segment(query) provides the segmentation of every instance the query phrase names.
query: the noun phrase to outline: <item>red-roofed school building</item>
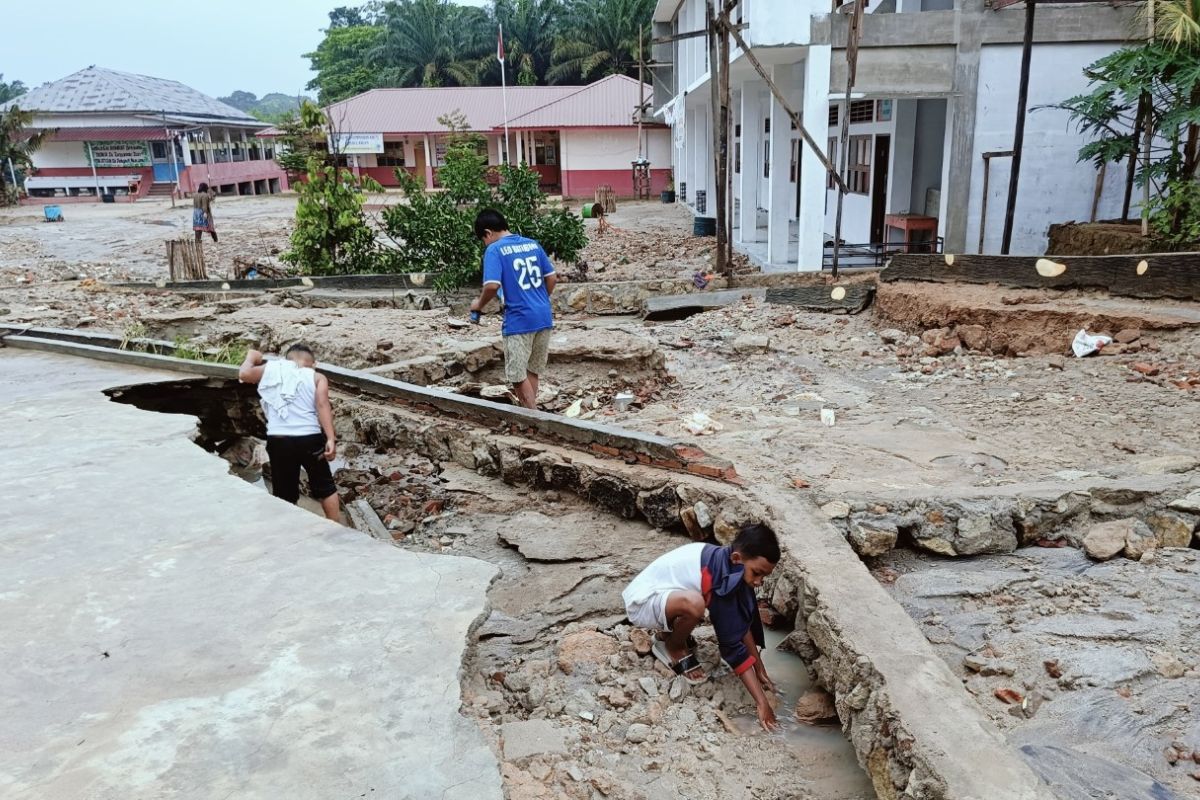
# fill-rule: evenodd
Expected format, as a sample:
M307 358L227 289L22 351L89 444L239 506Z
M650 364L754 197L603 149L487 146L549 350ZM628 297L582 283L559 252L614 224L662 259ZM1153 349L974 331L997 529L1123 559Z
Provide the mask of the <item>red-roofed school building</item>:
M670 178L671 141L669 127L653 121L643 121L640 133L637 118L643 90L638 81L624 76L609 76L587 86L515 86L507 88L508 148L514 161L526 163L540 173L543 188L570 197L591 197L599 185L610 185L618 195L633 196L632 162L644 156L650 162L651 190L656 194L666 188ZM504 98L500 87L376 89L329 106L326 110L339 139L337 148L352 168L388 187L399 184L393 172L398 167L424 179L428 187L437 186L437 170L444 162L448 131L438 118L458 112L466 118L469 129L487 137L489 165L504 164Z

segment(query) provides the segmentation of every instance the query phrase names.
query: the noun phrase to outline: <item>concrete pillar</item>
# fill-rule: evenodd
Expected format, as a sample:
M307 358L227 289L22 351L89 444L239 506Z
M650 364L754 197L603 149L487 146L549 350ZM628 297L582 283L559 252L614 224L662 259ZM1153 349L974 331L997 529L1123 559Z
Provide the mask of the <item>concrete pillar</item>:
M913 169L917 134L917 116L918 100L898 100L893 101L893 118L895 126L892 142L893 157L889 173L889 194L887 208L890 212L923 214L923 207L914 207L912 192Z
M765 84L760 81L749 81L743 84L741 95L741 167L738 184L740 206L738 242L758 242L757 227L757 216L762 157L761 150Z
M789 224L794 198L789 174L790 160L791 120L780 103L772 95L770 103L771 130L769 135L770 163L768 182L768 211L767 260L769 264L785 264L788 259ZM772 80L790 101L793 97L793 65L772 65L771 70Z
M225 129L224 134L224 138L226 154L226 163L233 163L232 140L228 129Z
M696 189L705 191L705 204L703 216L710 217L715 216L715 194L711 177L714 170L712 138L709 107L706 103L697 109L696 119L697 145L694 151L695 157Z
M430 189L434 188L434 150L431 144L431 138L429 134L425 134L422 138L422 143L425 156L425 180L426 188Z
M945 250L949 253L964 253L966 248L969 207L972 193L971 181L974 162L974 138L977 103L981 40L981 28L985 12L983 0L961 0L955 15L956 37L956 60L952 86L953 97L948 100L947 126L948 140L944 151L946 168L943 181L942 202L946 210L939 225L945 240Z
M823 260L825 208L827 194L827 171L815 152L801 141L800 175L800 207L798 223L798 243L797 262L799 271L821 271ZM801 115L806 127L822 148L826 147L831 59L831 45L814 45L809 48L804 64L804 91Z
M688 191L688 205L696 206L696 114L695 110L685 108L683 115L684 122L683 139L683 148L680 172L683 176L679 180L684 182Z

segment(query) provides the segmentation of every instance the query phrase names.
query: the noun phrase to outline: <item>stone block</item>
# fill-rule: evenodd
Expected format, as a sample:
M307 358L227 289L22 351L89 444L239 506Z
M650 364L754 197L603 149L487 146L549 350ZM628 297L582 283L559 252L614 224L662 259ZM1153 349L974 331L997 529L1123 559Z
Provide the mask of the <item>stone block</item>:
M569 753L564 731L545 720L531 719L504 723L501 728L504 758L508 761L515 761L537 755L560 755Z

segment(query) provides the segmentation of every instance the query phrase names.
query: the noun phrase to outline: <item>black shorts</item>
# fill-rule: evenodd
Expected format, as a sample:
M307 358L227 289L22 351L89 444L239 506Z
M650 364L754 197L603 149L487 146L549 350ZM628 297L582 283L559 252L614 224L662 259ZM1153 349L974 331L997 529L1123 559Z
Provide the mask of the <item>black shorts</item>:
M337 492L329 463L323 456L327 437L322 433L303 436L268 436L266 446L270 462L273 495L294 504L298 501L300 493L300 470L302 466L308 478L310 497L321 501Z

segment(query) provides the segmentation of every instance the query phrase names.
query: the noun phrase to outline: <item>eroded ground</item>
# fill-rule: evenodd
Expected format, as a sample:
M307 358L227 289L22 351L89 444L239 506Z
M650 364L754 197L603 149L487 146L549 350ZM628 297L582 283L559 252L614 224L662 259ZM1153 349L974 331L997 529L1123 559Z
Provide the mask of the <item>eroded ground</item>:
M1200 509L1172 506L1200 484L1200 336L1185 305L988 289L907 286L892 292L891 305L856 316L805 313L754 300L672 322L649 324L633 317L561 315L552 346L545 409L693 441L735 464L746 482L773 484L825 509L976 697L980 706L1032 762L1066 773L1064 747L1093 773L1114 769L1107 785L1149 786L1136 769L1184 797L1198 786L1186 761L1200 746L1196 694L1197 527ZM781 739L734 734L747 721L744 691L727 673L696 692L667 679L622 620L619 589L645 562L684 539L606 516L570 496L506 486L423 458L361 443L338 476L348 499L366 499L403 547L479 556L503 568L490 596L493 610L463 673L465 708L492 738L513 797L871 797L835 729L796 728ZM161 221L171 213L138 204L109 218L102 207L67 208L68 222L58 227L7 216L0 220L0 320L279 348L298 339L313 344L322 360L405 380L500 399L499 320L468 327L445 310L339 307L336 297L312 308L302 291L244 297L117 291L94 281L57 281L66 275L161 277ZM710 263L710 245L691 237L680 209L625 203L611 221L622 230L593 242L585 255L592 281L688 277ZM229 203L228 247L277 248L286 237L287 200L263 197ZM1114 521L1137 533L1101 562L1083 552L1092 528ZM1119 344L1087 360L1068 356L1075 325L1112 335L1125 328ZM716 669L715 647L702 637L700 654ZM617 393L634 395L627 411L614 407ZM1006 314L1020 323L1010 330L995 327ZM1144 318L1157 329L1126 327Z

